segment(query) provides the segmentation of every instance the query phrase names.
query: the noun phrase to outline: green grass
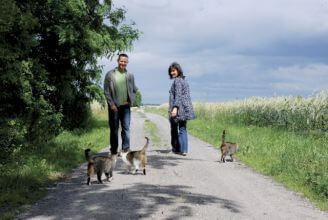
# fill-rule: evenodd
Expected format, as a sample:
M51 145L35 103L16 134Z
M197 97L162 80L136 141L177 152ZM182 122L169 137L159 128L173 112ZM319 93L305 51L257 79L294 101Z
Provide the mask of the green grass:
M223 128L227 130L226 140L239 143L240 148L237 154L237 158L256 170L261 173L272 177L278 182L282 183L287 187L295 191L303 193L307 197L323 210L328 210L328 136L308 133L302 134L274 128L249 126L231 123L231 119L224 117L217 117L211 121L206 118L199 117L195 120L188 122L188 131L193 135L211 144L217 149L220 145ZM165 108L160 109L156 108L155 111L149 109L146 111L151 111L162 115L166 112Z
M63 178L74 168L85 161L84 154L84 149L90 148L94 151L100 150L108 145L109 132L107 120L107 115L106 111L98 111L94 113L94 118L86 129L78 129L70 132L65 131L55 138L44 145L33 149L23 149L16 153L7 165L0 165L0 219L13 219L16 214L23 210L28 205L43 197L47 191L47 187L52 186L57 181Z

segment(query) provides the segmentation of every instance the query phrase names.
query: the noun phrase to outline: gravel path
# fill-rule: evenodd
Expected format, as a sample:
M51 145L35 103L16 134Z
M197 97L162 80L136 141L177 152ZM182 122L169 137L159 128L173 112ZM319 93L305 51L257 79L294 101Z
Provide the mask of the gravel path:
M275 219L328 219L328 214L317 209L307 200L293 192L287 190L282 186L274 182L268 177L260 175L239 162L218 163L218 151L207 143L189 135L189 154L185 157L170 153L169 136L169 125L167 119L158 115L133 112L131 128L131 149L140 149L145 143L144 121L148 119L156 123L161 142L158 146L151 144L148 150L147 176L140 174L134 175L124 174L125 166L119 159L114 174L114 179L111 183L101 184L85 185L86 179L86 163L73 171L72 178L60 183L52 189L47 197L36 204L27 212L19 216L18 219L39 219L44 220L79 219Z

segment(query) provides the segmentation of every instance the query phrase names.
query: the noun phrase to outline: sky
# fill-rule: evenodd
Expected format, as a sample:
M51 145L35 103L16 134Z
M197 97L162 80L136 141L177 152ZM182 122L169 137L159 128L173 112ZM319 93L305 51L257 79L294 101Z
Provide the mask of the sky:
M256 96L309 96L328 88L328 0L199 0L195 1L185 0L116 0L113 4L117 7L124 7L126 11L126 23L135 22L137 27L142 33L138 41L134 42L134 50L127 52L129 59L128 70L134 74L137 87L141 92L144 104L159 104L168 102L169 90L172 82L168 76L168 67L174 61L180 63L190 87L192 101L215 102L238 100ZM111 61L104 59L99 60L99 65L104 65L103 74L117 66L116 57Z

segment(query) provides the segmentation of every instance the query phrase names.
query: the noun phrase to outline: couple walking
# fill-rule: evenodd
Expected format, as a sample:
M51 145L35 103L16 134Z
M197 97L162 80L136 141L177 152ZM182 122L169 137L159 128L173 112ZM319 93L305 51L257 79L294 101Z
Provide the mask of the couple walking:
M104 91L108 106L108 115L110 131L110 148L111 154L117 154L118 148L118 134L119 124L121 124L122 151L126 152L130 150L130 135L131 107L135 100L135 95L138 89L136 87L133 74L127 71L127 67L129 58L127 54L120 54L117 60L118 66L106 74L104 82ZM168 67L168 75L173 81L169 93L169 118L171 129L171 138L172 152L186 156L188 151L188 144L187 121L195 118L190 96L190 91L189 86L186 80L181 67L178 63L174 62Z

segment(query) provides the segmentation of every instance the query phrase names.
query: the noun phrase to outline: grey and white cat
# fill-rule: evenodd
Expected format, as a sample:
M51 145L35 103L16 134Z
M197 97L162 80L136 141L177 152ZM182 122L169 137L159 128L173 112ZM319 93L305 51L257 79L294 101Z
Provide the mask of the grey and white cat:
M147 137L145 137L146 141L146 143L142 149L137 151L121 152L122 158L124 162L127 166L127 171L130 173L135 174L137 171L142 169L143 170L143 174L146 175L146 168L147 158L146 151L149 144L149 138Z

